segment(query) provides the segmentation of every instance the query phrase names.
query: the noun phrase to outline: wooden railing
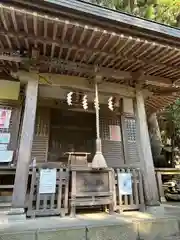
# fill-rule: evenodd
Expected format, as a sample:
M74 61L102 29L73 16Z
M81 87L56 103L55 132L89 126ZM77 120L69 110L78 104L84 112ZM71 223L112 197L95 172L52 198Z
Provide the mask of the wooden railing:
M27 215L28 217L43 216L59 215L64 216L68 213L69 208L68 204L69 184L69 170L65 168L59 168L55 169L56 171L56 183L55 192L53 193L41 193L40 190L40 171L46 168L33 168L31 183L29 198L28 202ZM50 169L49 166L48 169Z
M115 205L114 203L115 209L116 211L121 212L127 210L139 210L143 211L145 206L144 199L143 183L140 169L136 168L130 168L127 167L123 168L119 168L115 169L115 175L114 173L115 178L114 191L114 199ZM131 175L132 183L132 194L125 194L125 195L121 193L119 185L121 180L120 179L121 173L128 173Z
M58 163L54 164L47 163L46 165L42 164L29 169L29 180L28 190L26 198L27 199L24 207L27 211L27 216L31 217L53 215L59 215L63 216L69 213L75 213L76 208L89 205L95 206L99 205L103 206L111 212L114 211L120 212L128 210L144 210L144 202L143 183L140 170L137 166L131 167L126 166L116 169L110 169L106 171L101 171L102 179L105 183L103 190L100 179L97 177L91 181L92 177L90 177L95 175L91 168L84 169L76 169L61 168ZM13 180L15 176L16 168L7 167L7 168L0 169L0 179L7 175L6 179L9 179L8 175L11 175L12 182L2 181L0 183L0 201L2 206L7 204L11 205L14 184ZM51 194L44 194L39 192L40 174L41 169L46 169L44 168L52 169L56 169L56 186L55 193ZM121 194L119 182L120 184L121 173L126 173L130 174L132 182L132 194ZM87 182L89 178L90 188L86 193L87 186L83 187L79 180ZM95 185L94 181L101 185L98 187L98 191L94 190ZM108 189L105 187L109 185ZM80 179L82 175L83 179ZM82 192L85 191L85 194Z
M155 171L157 183L159 194L159 199L161 202L165 202L166 200L164 194L164 190L162 178L163 175L180 175L180 169L176 168L156 168Z
M71 169L70 172L66 169L57 169L57 174L58 174L56 186L56 194L39 194L39 188L40 168L34 168L32 176L28 207L27 216L32 216L59 215L63 216L69 212L74 216L77 207L83 208L89 206L95 206L99 205L108 207L110 214L114 211L121 212L127 210L144 210L144 202L143 185L141 173L138 168L130 168L126 167L113 170L111 169L103 170L96 172L89 168L84 169L78 168ZM123 173L128 173L132 182L132 193L123 194L120 189L120 179Z

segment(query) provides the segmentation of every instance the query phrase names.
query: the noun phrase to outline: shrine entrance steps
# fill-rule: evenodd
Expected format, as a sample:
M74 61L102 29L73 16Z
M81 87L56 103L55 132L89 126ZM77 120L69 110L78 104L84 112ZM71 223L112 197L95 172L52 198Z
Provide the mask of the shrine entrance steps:
M124 240L170 240L180 239L180 210L179 212L179 216L174 217L168 214L159 213L155 214L136 212L128 212L120 214L109 215L104 213L95 213L76 215L76 218L64 217L65 218L55 217L46 217L33 219L19 220L8 218L4 219L0 218L0 240L7 240L11 239L20 240L65 240Z

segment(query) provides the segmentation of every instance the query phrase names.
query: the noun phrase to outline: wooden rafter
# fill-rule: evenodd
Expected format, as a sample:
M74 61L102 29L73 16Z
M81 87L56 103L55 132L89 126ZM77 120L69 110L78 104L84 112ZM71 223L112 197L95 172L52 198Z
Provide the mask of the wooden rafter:
M146 100L146 108L147 108L149 112L156 112L163 108L168 106L168 105L173 103L177 98L177 96L152 96Z
M25 33L28 34L28 29L27 22L26 13L25 15L24 13L23 18L22 20ZM29 44L27 39L25 39L25 44L27 49L29 49Z
M122 60L124 60L135 63L139 65L146 70L147 66L150 68L147 72L152 73L150 72L156 68L158 72L160 68L162 72L163 70L167 73L171 74L175 71L178 76L180 76L180 71L179 67L173 66L169 64L160 63L159 60L147 60L146 57L137 56L135 57L129 54L127 55L119 51L123 49L118 50L118 52L109 52L98 48L98 41L94 47L95 48L89 48L85 45L82 44L80 40L78 44L68 42L64 42L60 39L58 39L55 37L49 38L51 37L38 36L34 34L27 34L24 32L19 32L17 33L13 31L4 30L0 30L0 36L6 36L8 39L11 38L21 39L29 41L34 41L36 47L38 43L44 44L48 44L53 46L52 49L53 50L55 46L60 48L76 50L76 53L73 60L76 61L77 55L80 51L85 53L91 55L91 56L88 61L88 63L90 63L95 55L99 56L96 60L95 64L101 63L101 61L97 61L102 59L103 58L108 57L112 60L108 63L108 67L119 68L121 64ZM11 44L9 47L12 48ZM119 62L116 64L114 63ZM99 40L101 39L100 37Z

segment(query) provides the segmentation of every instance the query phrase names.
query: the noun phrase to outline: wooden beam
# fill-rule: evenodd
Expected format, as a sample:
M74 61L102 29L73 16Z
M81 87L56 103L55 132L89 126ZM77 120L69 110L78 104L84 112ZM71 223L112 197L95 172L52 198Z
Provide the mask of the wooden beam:
M11 55L0 54L0 60L8 61L13 62L19 63L23 61L23 58L19 56L15 56Z
M38 59L33 59L33 65L34 64L40 66L38 67L47 65L47 69L50 66L60 70L66 70L73 71L84 74L89 74L90 76L94 76L94 65L81 63L72 61L54 58L45 57L43 56L39 56ZM98 74L104 77L108 78L112 78L120 80L128 80L132 79L137 80L134 78L137 74L127 71L115 70L111 68L102 67L98 67ZM137 78L138 82L149 84L162 87L172 87L172 79L154 76L143 74L142 78ZM24 63L24 62L28 63L28 61L30 66L31 66L32 60L30 57L22 57L11 53L8 55L6 55L3 50L0 56L0 60L4 60L7 61L20 63L20 62Z
M115 51L111 52L105 51L101 49L95 47L89 48L85 45L81 44L77 44L66 42L64 42L60 39L54 39L51 37L37 36L34 34L27 33L23 32L19 32L17 33L14 31L10 31L6 30L0 30L0 35L6 36L9 38L17 38L32 41L38 43L46 44L53 45L60 48L70 48L76 50L85 52L87 54L100 54L103 56L108 56L112 58L112 60L115 59L122 59L136 62L142 64L142 67L148 65L148 64L152 66L157 66L161 68L165 68L168 67L168 70L178 71L179 73L179 68L175 67L174 66L169 64L165 64L156 60L154 61L148 60L143 57L135 57L131 55L126 55L120 52L118 54Z
M141 90L137 90L136 95L136 106L137 124L139 143L139 151L142 170L143 175L145 192L146 204L150 206L155 206L159 205L159 198L158 193L157 184L155 176L155 172L154 167L152 155L150 142L148 128L145 107L144 98Z
M44 85L40 86L39 87L39 97L46 99L53 100L55 103L56 99L58 101L66 101L66 96L68 92L68 89L64 89L59 87L43 86ZM99 99L100 104L106 104L108 103L108 99L111 94L109 92L109 96L108 94L100 94ZM88 96L88 103L93 103L93 107L94 105L94 100L95 96L93 91L91 92L89 92L85 91L85 92ZM66 107L68 107L67 105L66 103ZM81 91L82 93L82 90ZM125 92L124 93L125 95Z
M157 96L175 96L173 97L178 96L176 97L180 96L180 88L173 88L175 89L170 88L172 89L162 90L159 92L155 92L154 95Z
M89 64L85 64L71 61L68 60L68 61L61 59L55 59L57 58L51 59L46 59L43 57L37 61L37 64L47 65L47 66L49 65L60 70L66 70L78 72L83 74L89 74L90 76L94 76L95 72L94 69L94 65ZM111 78L122 80L131 78L131 73L129 72L118 70L110 69L112 68L99 67L98 70L98 74L104 77Z
M86 78L71 76L46 73L48 74L38 74L37 72L37 77L39 80L39 84L46 85L52 87L58 87L69 90L81 90L85 92L93 92L94 94L94 90L93 85L89 84L88 79ZM112 94L119 96L135 97L135 93L134 88L119 84L102 82L103 83L99 85L99 91L103 96L103 94L108 96ZM34 73L22 71L18 71L15 76L17 78L22 82L26 83L34 74Z
M24 114L21 135L19 151L16 171L15 182L13 193L12 206L18 208L24 208L25 204L27 185L28 178L29 166L31 159L31 152L34 133L35 120L36 114L37 99L38 89L38 79L36 78L37 79L29 80L28 82L26 90L26 97Z
M90 64L80 63L67 60L52 58L54 59L50 59L47 57L40 57L38 62L36 63L38 64L40 63L44 65L49 64L60 69L64 70L68 70L72 71L73 70L82 73L88 73L94 75L94 65ZM129 71L126 71L116 70L112 68L102 67L98 67L98 74L107 78L112 78L121 80L130 79L134 79L135 81L134 76L136 74ZM157 86L159 83L161 87L164 83L166 87L167 86L172 86L172 80L167 78L160 77L143 74L143 76L140 80L141 82L146 81L150 81L152 85L153 83Z
M34 64L51 66L57 68L59 68L61 70L74 70L81 73L88 73L92 75L94 75L94 66L90 64L85 64L61 59L55 58L46 57L42 56L39 56L39 57L35 59L33 57L33 62ZM110 77L122 80L132 78L131 73L129 72L111 69L112 68L99 67L98 69L98 73L103 76ZM3 53L6 52L2 50L2 52L0 55L0 60L2 60L14 62L31 62L32 58L28 57L23 57L16 55L15 55L12 53L11 53L7 55Z
M166 88L171 87L172 87L172 83L173 84L171 79L164 78L160 77L152 76L152 77L154 80L154 81L149 80L151 79L147 80L147 78L144 83L147 85L158 86L156 87L160 87L164 88L162 87L168 87ZM155 81L156 78L157 81ZM164 79L165 81L162 80ZM159 82L158 80L159 78ZM166 81L167 79L168 81ZM167 82L169 81L169 83Z

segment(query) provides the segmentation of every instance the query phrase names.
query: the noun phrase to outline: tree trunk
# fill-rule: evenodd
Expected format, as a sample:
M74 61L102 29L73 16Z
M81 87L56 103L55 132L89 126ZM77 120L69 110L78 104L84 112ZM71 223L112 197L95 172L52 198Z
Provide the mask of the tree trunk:
M175 130L174 121L172 124L172 133L171 140L172 154L172 161L174 168L175 166Z
M156 114L152 114L149 118L148 120L149 132L151 144L152 153L154 161L160 156L162 149L162 145L161 136L158 123L157 119Z

